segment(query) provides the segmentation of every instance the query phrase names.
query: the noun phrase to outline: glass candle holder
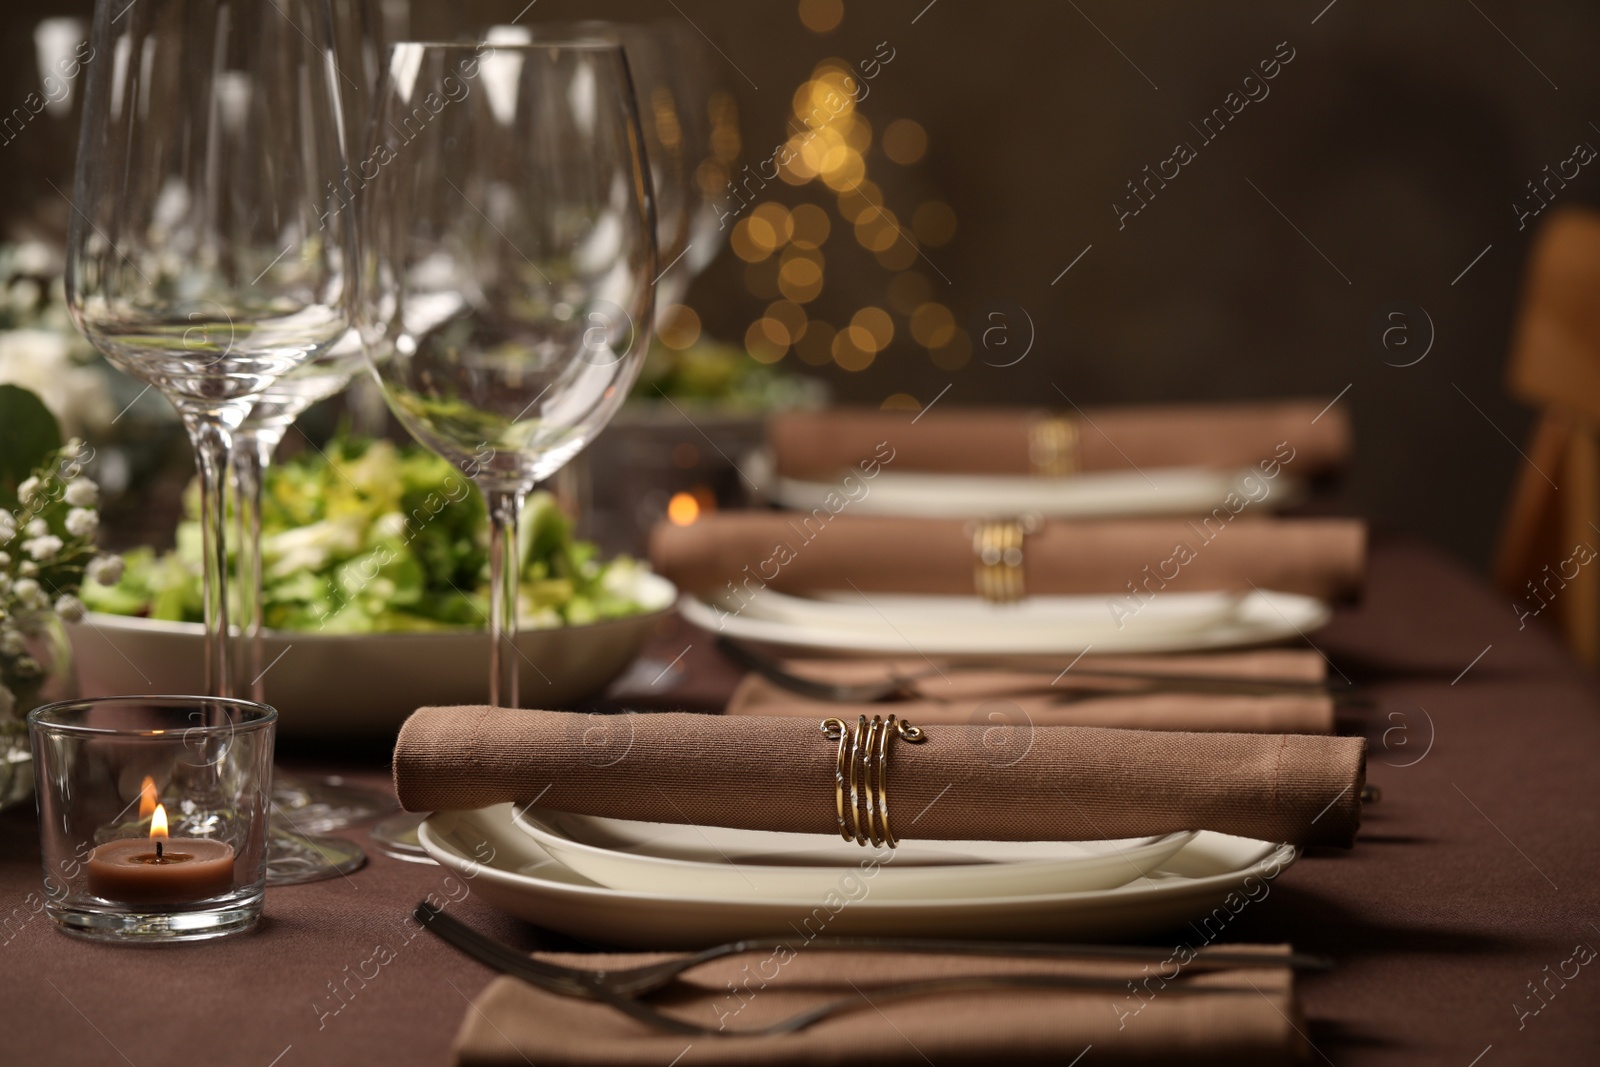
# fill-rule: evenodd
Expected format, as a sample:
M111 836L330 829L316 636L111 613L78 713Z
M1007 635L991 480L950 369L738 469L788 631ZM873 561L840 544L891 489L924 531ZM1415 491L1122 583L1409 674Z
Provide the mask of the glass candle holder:
M269 788L277 711L244 700L182 696L92 698L44 705L28 714L34 756L47 912L65 932L98 940L152 942L206 939L247 930L260 918L264 889Z

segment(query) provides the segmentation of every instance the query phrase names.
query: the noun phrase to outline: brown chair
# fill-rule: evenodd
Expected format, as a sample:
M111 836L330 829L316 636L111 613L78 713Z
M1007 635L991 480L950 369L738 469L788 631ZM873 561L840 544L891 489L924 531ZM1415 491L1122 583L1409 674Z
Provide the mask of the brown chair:
M1508 368L1510 394L1540 411L1509 506L1496 563L1496 584L1519 604L1556 623L1574 653L1590 664L1600 662L1600 558L1584 563L1585 554L1600 551L1600 211L1570 207L1551 214L1541 228L1530 251Z

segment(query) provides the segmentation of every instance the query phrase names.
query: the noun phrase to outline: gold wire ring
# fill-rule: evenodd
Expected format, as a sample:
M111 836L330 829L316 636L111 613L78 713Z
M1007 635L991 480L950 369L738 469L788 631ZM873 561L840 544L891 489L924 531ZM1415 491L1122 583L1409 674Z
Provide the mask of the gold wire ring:
M849 735L847 724L841 718L831 717L822 721L821 728L826 739L839 741L835 775L836 817L837 825L842 838L847 842L853 839L846 824L845 811L845 765Z
M866 840L861 828L861 808L858 790L858 779L859 755L868 725L866 716L860 715L852 736L849 769L849 803L853 834L853 839L864 848Z
M891 714L887 720L875 715L870 721L862 714L852 730L841 718L832 717L821 721L822 734L829 740L838 742L835 772L836 821L842 838L865 847L869 840L876 847L897 847L898 842L891 832L889 818L889 765L892 738L898 737L910 743L920 743L927 738L924 731ZM866 830L861 829L863 811L866 817ZM850 814L848 825L845 815L847 802Z

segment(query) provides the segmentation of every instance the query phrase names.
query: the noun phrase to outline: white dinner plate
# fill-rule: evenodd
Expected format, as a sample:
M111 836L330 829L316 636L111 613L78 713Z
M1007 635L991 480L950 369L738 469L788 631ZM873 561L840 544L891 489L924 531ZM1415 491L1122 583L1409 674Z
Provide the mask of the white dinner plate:
M870 481L867 493L856 497L860 486L851 487L852 513L908 516L969 518L975 515L1013 515L1033 513L1049 517L1092 518L1202 514L1222 505L1229 492L1254 501L1253 506L1277 511L1302 501L1306 494L1304 483L1285 477L1267 481L1254 467L1235 470L1180 468L1093 472L1066 477L926 473L886 470ZM771 496L784 507L807 511L821 506L830 494L844 495L844 488L827 482L776 478Z
M679 609L695 625L724 636L774 645L852 655L1076 654L1091 648L1101 653L1195 651L1278 642L1322 627L1332 615L1329 606L1316 598L1283 592L1217 593L1161 593L1141 604L1128 598L1092 596L1033 596L1012 604L997 604L979 598L848 592L798 598L764 587L740 601L731 594L726 601L708 602L685 595Z
M510 803L477 810L430 815L418 835L431 857L462 876L474 896L517 917L582 938L613 945L665 949L691 949L746 937L882 936L1102 941L1161 932L1221 912L1224 924L1238 908L1271 894L1269 882L1299 856L1294 847L1202 831L1148 875L1111 889L953 899L896 900L877 893L871 870L845 869L825 894L739 901L612 889L595 883L567 867L513 825Z
M824 895L844 872L861 864L864 850L841 837L613 819L531 808L514 812L515 824L574 872L608 888L738 902ZM1152 870L1194 838L1194 830L1137 839L1073 842L948 841L902 840L874 876L874 893L886 899L940 899L983 895L1004 896L1112 888Z
M390 734L418 707L484 703L487 698L488 638L482 630L344 635L267 631L264 636L266 701L279 711L279 735ZM678 595L675 585L642 569L635 576L634 599L646 609L635 615L576 626L520 630L517 640L520 697L525 707L558 708L598 694L631 663ZM91 613L67 627L85 694L204 693L203 625Z

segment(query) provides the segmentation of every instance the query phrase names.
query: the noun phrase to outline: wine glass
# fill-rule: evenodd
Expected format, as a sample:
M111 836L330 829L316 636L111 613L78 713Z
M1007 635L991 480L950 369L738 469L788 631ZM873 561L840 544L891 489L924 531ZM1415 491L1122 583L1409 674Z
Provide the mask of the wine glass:
M691 275L677 267L689 251L690 228L701 199L694 181L699 124L693 93L696 87L679 46L681 42L671 23L631 24L587 20L575 22L546 22L529 25L494 25L483 32L482 39L493 45L560 45L566 41L607 40L623 47L639 106L641 126L655 205L658 276L654 283L656 324L685 293Z
M373 158L385 159L357 206L361 252L358 311L366 351L392 411L415 438L468 473L485 497L490 517L489 703L502 707L518 706L518 517L527 490L571 460L606 424L627 395L648 346L656 261L653 196L631 77L622 47L611 42L570 40L548 45L398 43L391 48L375 108ZM404 841L405 828L388 822L374 829L375 838Z
M350 234L333 198L345 166L328 0L98 0L91 44L101 61L88 64L66 277L69 308L79 330L117 366L163 392L176 406L194 443L201 486L205 625L205 684L210 695L229 696L236 690L229 654L224 482L236 433L260 394L285 374L327 352L349 329Z
M309 407L344 390L364 362L358 332L352 326L333 346L265 387L235 434L232 460L237 524L236 561L240 637L238 662L240 695L264 704L268 663L264 661L261 538L262 492L274 453L290 427ZM329 779L310 779L274 769L272 795L279 831L273 837L267 872L268 884L287 884L330 878L359 866L365 857L358 846L343 839L307 836L369 819L395 809L393 799L383 792ZM337 192L337 209L345 212L360 190L357 170L382 57L381 23L374 0L331 0L336 83L340 93L345 148L350 167Z

